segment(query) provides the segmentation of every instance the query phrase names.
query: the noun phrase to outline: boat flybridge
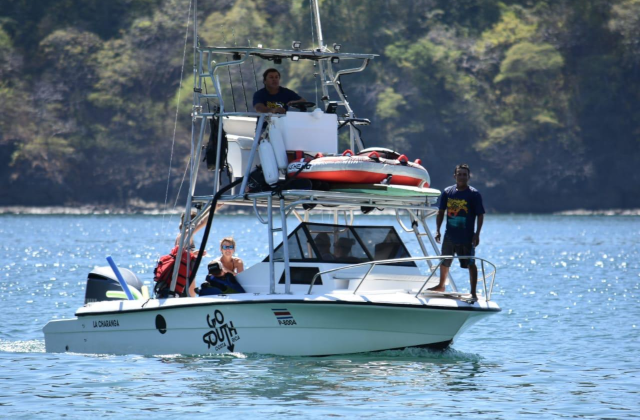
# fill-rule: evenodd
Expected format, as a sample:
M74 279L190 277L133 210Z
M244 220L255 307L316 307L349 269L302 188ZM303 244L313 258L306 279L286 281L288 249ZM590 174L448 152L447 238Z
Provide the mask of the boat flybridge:
M248 207L265 227L269 250L267 257L235 276L246 293L191 297L151 298L134 273L120 267L98 267L88 275L85 304L75 312L76 318L50 321L44 328L46 351L103 354L208 354L233 352L307 356L316 356L419 347L445 347L470 326L501 309L491 298L496 269L490 262L477 257L480 291L477 301L459 292L452 278L448 277L446 293L428 290L438 283L438 269L443 259L425 220L438 212L434 205L440 192L429 187L428 175L413 185L393 183L408 164L388 150L364 147L358 126L370 121L356 117L344 93L341 77L362 71L376 55L343 53L335 44L332 52L324 45L317 1L312 0L318 48L304 51L295 42L290 50L255 48L195 47L190 186L186 207L198 209L194 219L187 211L177 255L182 255L196 225L206 217L208 221L201 247L203 251L219 205ZM227 110L220 78L228 68L256 59L272 62L313 60L317 65L323 93L321 104L304 104L281 115ZM384 168L383 180L375 184L322 182L309 176L307 185L294 182L320 156L334 159L347 182L365 166L352 157L363 156ZM199 197L194 194L206 133L211 126L210 142L217 147L213 194ZM358 215L380 208L396 214L397 226L360 225ZM221 152L224 136L228 143L228 163L232 171L229 185L221 186ZM423 255L412 258L396 227L414 235ZM338 152L338 131L349 127L350 153L342 157ZM194 282L201 259L187 262L189 280ZM330 212L333 223L320 223L314 214ZM180 263L175 265L169 290L175 291ZM211 93L202 90L207 79L216 89ZM336 64L355 62L355 66L334 70Z

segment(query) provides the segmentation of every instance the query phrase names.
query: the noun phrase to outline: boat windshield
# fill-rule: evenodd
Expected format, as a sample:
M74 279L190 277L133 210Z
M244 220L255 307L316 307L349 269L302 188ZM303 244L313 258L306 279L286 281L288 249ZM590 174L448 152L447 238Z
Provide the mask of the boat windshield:
M301 223L288 237L289 258L290 262L320 262L350 264L391 259L411 257L409 253L393 226L357 226L335 225L315 223ZM284 261L284 248L282 243L274 250L274 261ZM403 262L395 265L415 266L415 262ZM263 261L268 262L269 256Z

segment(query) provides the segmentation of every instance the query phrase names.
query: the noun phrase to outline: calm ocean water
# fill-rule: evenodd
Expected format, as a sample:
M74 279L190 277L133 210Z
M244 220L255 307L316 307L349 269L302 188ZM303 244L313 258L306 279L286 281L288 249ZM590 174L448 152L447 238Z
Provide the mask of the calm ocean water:
M91 416L118 418L319 418L323 417L414 418L554 419L558 418L607 419L640 418L640 217L531 216L487 215L478 255L493 261L499 268L493 297L504 311L479 323L445 351L411 350L319 358L299 358L253 355L202 357L157 357L61 354L45 354L42 328L50 318L70 318L83 302L86 275L95 265L106 265L105 257L111 254L118 264L131 269L149 283L155 259L168 251L177 230L177 217L137 216L16 216L0 215L0 418L84 418ZM215 229L207 250L214 255L220 238L232 233L239 242L239 254L249 266L267 254L264 226L248 216L218 216L226 230ZM361 219L367 224L393 224L395 217L380 216ZM405 233L412 255L418 255L418 243ZM465 276L457 276L460 288L468 287Z

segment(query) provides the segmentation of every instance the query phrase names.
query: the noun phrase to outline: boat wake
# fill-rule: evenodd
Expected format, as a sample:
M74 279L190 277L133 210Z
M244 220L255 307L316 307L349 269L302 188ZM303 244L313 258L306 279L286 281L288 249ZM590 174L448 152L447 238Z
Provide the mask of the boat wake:
M482 355L460 351L450 347L444 350L412 347L398 350L387 350L378 352L366 353L364 356L374 358L403 358L420 359L424 361L426 359L431 359L435 361L456 361L477 362L483 360Z
M479 362L483 360L482 356L478 354L465 352L450 348L443 350L413 347L403 349L389 350L343 355L319 356L284 356L254 353L228 353L204 355L171 355L153 356L163 360L172 362L187 361L196 359L201 360L222 360L248 359L248 360L281 358L289 360L293 359L316 360L339 360L350 359L362 361L373 360L414 360L440 362Z
M243 359L252 358L253 354L248 355L243 353L234 352L232 353L214 353L207 355L194 354L192 355L177 354L171 355L163 355L149 356L154 357L166 362L185 362L196 359L199 360L228 360ZM263 356L262 355L254 355L262 357Z
M307 359L341 359L350 358L361 360L401 360L406 359L439 362L478 362L483 359L481 355L473 353L469 353L450 348L439 350L412 347L398 350L389 350L349 355L339 355L323 357L303 357ZM168 362L186 362L194 359L205 360L209 359L224 360L278 358L282 356L247 353L231 353L204 355L185 355L181 354L169 355L147 356ZM0 352L11 353L45 353L45 347L44 340L10 341L0 340ZM94 357L97 355L84 355ZM100 355L104 357L109 355Z

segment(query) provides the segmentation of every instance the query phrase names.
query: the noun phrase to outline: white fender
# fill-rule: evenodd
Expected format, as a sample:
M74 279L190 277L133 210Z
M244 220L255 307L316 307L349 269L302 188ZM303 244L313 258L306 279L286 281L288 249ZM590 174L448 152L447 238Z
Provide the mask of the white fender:
M263 172L265 180L268 184L272 185L278 182L279 178L279 172L277 162L272 145L269 141L265 139L260 142L259 147L259 154Z
M269 139L274 152L278 168L281 169L286 169L288 165L288 161L286 149L282 131L281 124L279 124L274 121L272 121L269 127ZM275 118L276 121L281 119L279 118Z

